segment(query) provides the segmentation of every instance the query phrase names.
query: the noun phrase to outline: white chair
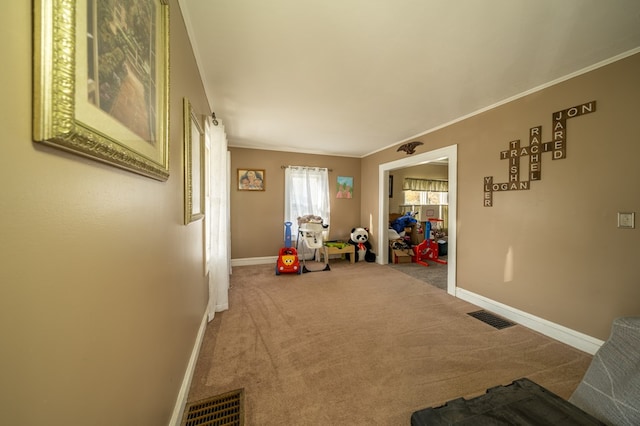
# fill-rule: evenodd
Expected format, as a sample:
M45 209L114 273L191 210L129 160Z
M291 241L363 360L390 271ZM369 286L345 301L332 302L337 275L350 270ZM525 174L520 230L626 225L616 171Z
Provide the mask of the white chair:
M323 219L317 216L308 215L298 218L298 231L297 248L299 249L303 264L302 272L329 271L328 257L327 248L324 243L328 230L329 225L323 224ZM324 259L324 265L322 269L314 270L307 269L306 260L308 256L317 260ZM318 256L321 250L323 251L323 256ZM298 246L302 246L300 251Z

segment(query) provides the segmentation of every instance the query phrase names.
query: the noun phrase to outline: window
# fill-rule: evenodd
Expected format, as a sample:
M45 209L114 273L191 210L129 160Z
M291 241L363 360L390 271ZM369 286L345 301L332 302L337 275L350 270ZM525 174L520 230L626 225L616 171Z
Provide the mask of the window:
M404 204L419 205L429 204L432 205L448 205L448 192L423 191L405 190L404 193Z
M445 180L421 179L417 178L405 178L403 182L404 200L404 204L419 205L429 204L434 205L448 205L448 182Z
M285 222L291 222L293 225L293 229L297 229L297 218L302 216L311 215L320 216L323 220L323 224L329 224L330 220L330 196L329 189L328 170L324 168L293 166L288 166L285 170Z

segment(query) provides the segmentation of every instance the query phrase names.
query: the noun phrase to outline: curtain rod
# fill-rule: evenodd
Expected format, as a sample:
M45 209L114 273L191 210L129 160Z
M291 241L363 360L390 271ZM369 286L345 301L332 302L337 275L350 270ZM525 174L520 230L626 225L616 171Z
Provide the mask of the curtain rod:
M328 172L333 172L333 169L324 167L312 166L295 166L287 165L283 165L282 164L281 169L292 168L303 168L323 169L327 169Z

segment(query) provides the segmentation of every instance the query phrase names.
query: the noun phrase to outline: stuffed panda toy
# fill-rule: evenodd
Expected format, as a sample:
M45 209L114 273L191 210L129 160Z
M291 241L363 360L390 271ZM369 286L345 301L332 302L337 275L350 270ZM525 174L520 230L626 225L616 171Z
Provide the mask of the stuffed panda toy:
M358 228L354 228L352 229L348 243L355 246L355 262L362 261L375 262L376 256L371 250L371 244L368 240L369 236L368 229L360 227Z

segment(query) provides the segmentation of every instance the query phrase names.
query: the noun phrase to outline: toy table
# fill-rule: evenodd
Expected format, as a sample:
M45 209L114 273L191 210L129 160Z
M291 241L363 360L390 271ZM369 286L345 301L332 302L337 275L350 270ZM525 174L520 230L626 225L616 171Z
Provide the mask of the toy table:
M355 263L355 246L351 244L337 244L329 243L325 245L326 250L321 251L321 257L326 254L328 256L335 254L340 254L342 257L346 254L350 254L350 263Z

